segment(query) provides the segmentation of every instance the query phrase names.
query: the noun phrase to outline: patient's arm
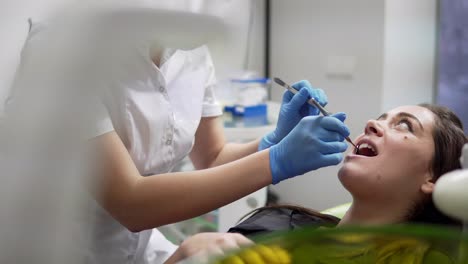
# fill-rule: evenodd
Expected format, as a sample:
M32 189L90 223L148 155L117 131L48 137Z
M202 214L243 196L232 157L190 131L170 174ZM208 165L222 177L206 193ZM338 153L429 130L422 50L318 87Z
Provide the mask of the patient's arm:
M243 246L251 245L253 242L240 234L230 233L201 233L193 236L184 241L170 258L164 264L169 264L176 263L187 258L196 258L197 263L205 263L208 257L215 255L224 255L228 251L238 249Z

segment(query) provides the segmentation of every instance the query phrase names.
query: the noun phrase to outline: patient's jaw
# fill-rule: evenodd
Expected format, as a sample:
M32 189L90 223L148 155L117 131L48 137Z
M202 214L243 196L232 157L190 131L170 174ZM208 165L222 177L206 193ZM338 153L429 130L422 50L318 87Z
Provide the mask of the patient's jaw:
M432 133L435 117L431 111L423 107L417 106L404 106L393 109L377 119L368 121L363 132L355 141L359 149L346 156L343 166L338 173L341 183L353 196L354 202L373 203L377 206L382 205L399 207L399 209L386 208L389 210L399 210L403 211L432 191L431 174L431 166L434 153L434 145Z

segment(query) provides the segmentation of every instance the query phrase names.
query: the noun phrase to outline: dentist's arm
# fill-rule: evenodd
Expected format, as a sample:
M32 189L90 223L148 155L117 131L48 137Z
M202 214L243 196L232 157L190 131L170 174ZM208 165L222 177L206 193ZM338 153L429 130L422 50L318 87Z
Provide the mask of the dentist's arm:
M191 160L196 169L204 169L214 167L236 160L257 152L258 146L260 140L256 140L246 143L226 143L222 124L220 118L216 117L201 118L202 119L196 133L194 146L190 154Z
M304 116L314 116L319 114L318 109L306 103L310 97L314 97L324 107L327 103L327 95L320 89L313 89L308 81L304 80L291 85L300 92L295 95L289 91L285 90L283 97L277 125L276 129L261 139L242 144L225 142L223 128L221 124L220 118L202 118L201 122L197 130L195 137L195 142L190 157L196 169L203 169L213 167L244 157L257 151L268 148L280 142L299 122Z
M270 184L272 180L270 169L268 151L262 151L228 164L209 169L190 172L165 173L146 177L141 176L123 143L115 132L109 132L92 140L92 151L99 156L95 161L97 170L92 174L93 178L91 189L96 201L118 221L132 231L140 231L191 218L203 214L227 204Z
M92 149L99 157L95 160L98 167L94 177L93 194L98 203L112 215L115 219L132 231L139 231L187 219L205 213L234 201L263 187L322 167L338 164L342 158L342 153L348 145L343 142L345 136L350 134L343 122L333 117L306 117L279 143L266 150L254 153L238 160L208 169L189 172L166 173L147 177L141 176L123 143L115 132L110 132L92 140Z

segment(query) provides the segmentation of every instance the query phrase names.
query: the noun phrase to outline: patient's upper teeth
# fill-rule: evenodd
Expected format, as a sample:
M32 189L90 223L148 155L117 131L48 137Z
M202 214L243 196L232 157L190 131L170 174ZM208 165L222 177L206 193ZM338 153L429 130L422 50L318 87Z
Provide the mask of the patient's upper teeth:
M359 145L358 148L361 149L367 148L371 150L372 152L376 153L376 151L373 146L372 146L367 143L363 143Z

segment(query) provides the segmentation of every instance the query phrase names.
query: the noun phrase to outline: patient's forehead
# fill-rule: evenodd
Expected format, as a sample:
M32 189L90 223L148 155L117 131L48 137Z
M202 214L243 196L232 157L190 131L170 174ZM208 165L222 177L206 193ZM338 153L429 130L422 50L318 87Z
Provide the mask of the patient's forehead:
M394 108L387 112L387 116L390 118L399 114L400 113L407 113L412 115L416 117L421 123L425 130L427 130L431 131L434 125L435 121L435 116L432 111L424 107L415 105L408 105L406 106L402 106Z

